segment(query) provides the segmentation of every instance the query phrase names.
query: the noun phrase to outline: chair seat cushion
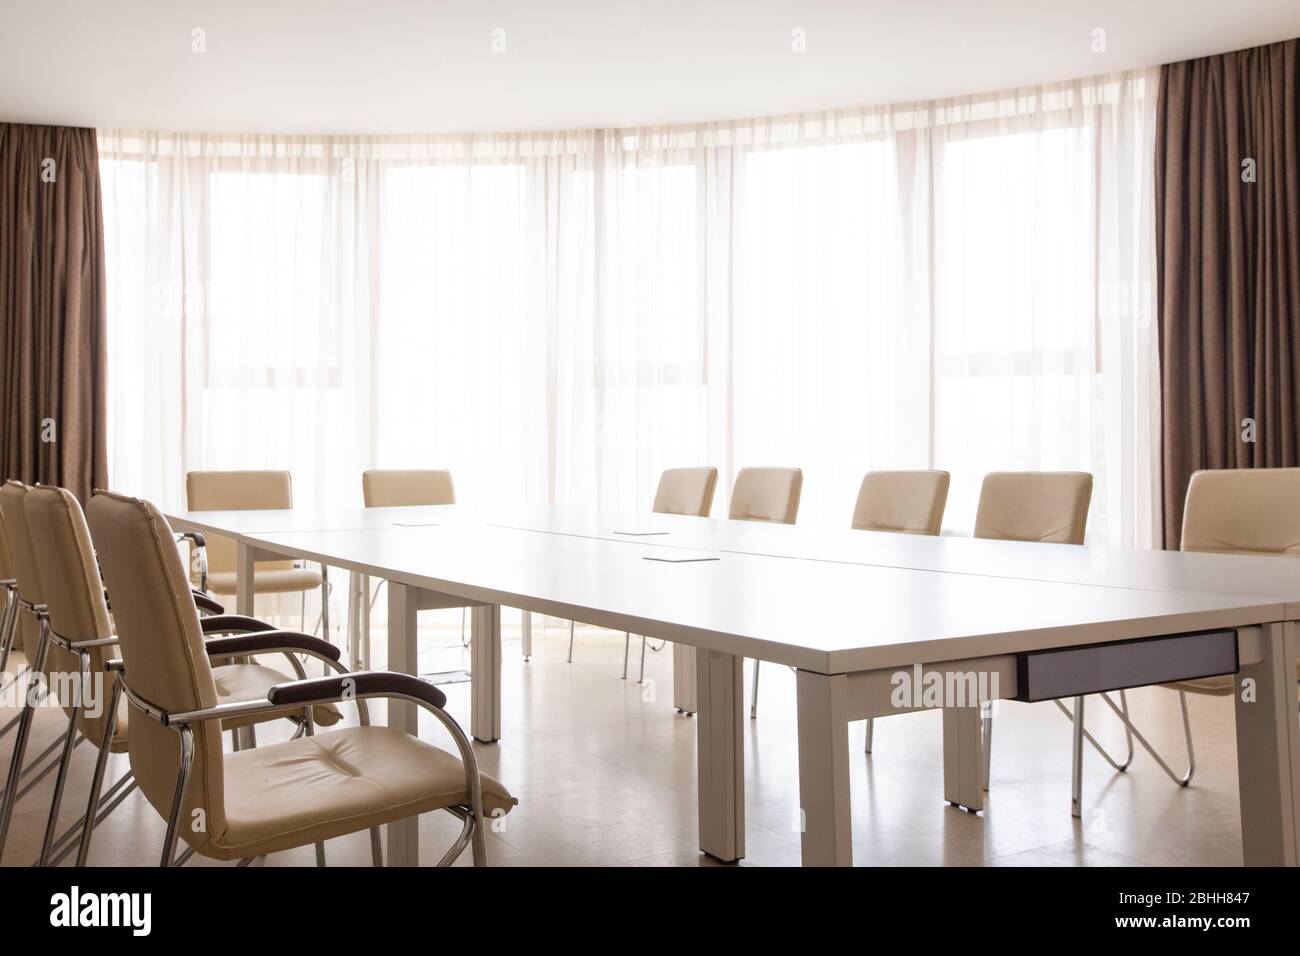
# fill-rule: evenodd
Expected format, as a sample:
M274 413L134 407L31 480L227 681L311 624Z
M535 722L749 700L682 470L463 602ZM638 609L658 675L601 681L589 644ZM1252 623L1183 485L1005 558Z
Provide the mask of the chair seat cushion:
M254 580L256 593L288 593L312 590L321 586L322 580L320 572L307 568L283 568L256 571ZM215 593L229 595L236 593L236 573L232 571L210 572L207 578L208 588Z
M463 765L457 757L396 729L372 726L347 728L224 755L226 829L203 852L224 859L244 858L318 842L432 810L469 804ZM484 809L489 818L509 811L517 802L499 782L483 773L482 782Z
M272 686L297 679L272 668L253 663L245 664L229 664L213 667L212 672L219 703L264 699ZM313 706L313 720L317 726L330 726L342 721L342 714L332 703ZM266 713L222 719L222 727L227 730L270 720ZM301 708L288 707L274 712L277 717L292 713Z

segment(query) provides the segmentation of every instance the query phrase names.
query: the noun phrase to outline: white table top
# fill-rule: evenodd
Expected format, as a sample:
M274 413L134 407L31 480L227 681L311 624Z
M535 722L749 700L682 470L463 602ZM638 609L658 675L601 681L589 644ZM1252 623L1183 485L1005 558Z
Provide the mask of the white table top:
M1300 611L1300 566L1286 559L1086 549L1077 547L812 529L659 515L583 515L540 509L519 509L485 516L460 507L306 511L197 512L173 516L174 528L222 533L255 546L477 601L519 607L827 673L872 669L1291 619ZM668 532L644 537L619 532Z

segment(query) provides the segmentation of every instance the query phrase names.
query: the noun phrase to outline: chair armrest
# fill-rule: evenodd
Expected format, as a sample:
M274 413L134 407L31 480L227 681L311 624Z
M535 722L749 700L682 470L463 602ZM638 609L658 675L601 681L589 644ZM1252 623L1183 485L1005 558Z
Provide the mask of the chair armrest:
M192 589L191 593L195 604L199 610L212 614L223 614L225 610L224 606L199 590Z
M277 705L301 705L349 700L369 696L397 696L413 698L441 711L446 706L446 696L439 688L414 676L392 671L366 671L343 675L302 680L275 685L267 691L267 699Z
M278 630L275 626L262 620L242 615L232 614L219 614L200 619L201 630L206 635L260 632L269 632Z
M177 535L177 541L187 540L192 541L195 546L199 548L206 548L206 541L204 535L196 531L181 533Z
M210 657L244 656L265 653L288 652L306 652L338 663L342 653L338 647L318 638L298 632L277 630L269 630L232 636L216 637L206 641L205 649Z

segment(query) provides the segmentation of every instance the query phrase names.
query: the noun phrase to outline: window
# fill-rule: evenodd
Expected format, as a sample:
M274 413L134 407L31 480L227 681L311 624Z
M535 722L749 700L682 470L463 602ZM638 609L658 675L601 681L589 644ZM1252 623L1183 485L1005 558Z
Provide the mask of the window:
M1088 470L1092 459L1094 374L1095 370L1093 144L1089 129L1063 127L1041 131L969 138L941 143L936 201L935 466L958 466L966 473L954 476L954 487L964 491L950 499L948 526L971 527L982 474L996 470Z
M324 288L335 283L333 245L326 231L330 183L325 175L293 172L213 171L208 180L209 281L206 290L189 283L184 291L187 311L198 308L204 319L207 384L216 388L251 388L277 386L338 387L340 331L336 310L324 307L330 298Z

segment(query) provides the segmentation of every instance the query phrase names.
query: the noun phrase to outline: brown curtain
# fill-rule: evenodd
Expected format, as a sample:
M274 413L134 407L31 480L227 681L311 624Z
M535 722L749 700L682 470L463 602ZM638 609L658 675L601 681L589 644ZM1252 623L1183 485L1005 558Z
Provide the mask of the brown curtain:
M106 417L106 308L103 223L96 134L90 129L0 123L0 478L62 485L87 501L92 488L107 486Z
M1297 65L1298 40L1163 66L1159 100L1155 160L1157 244L1157 308L1161 363L1163 472L1162 481L1166 547L1178 548L1187 482L1195 469L1296 466L1300 441L1300 134L1300 76ZM1249 438L1247 418L1253 421L1253 443Z

